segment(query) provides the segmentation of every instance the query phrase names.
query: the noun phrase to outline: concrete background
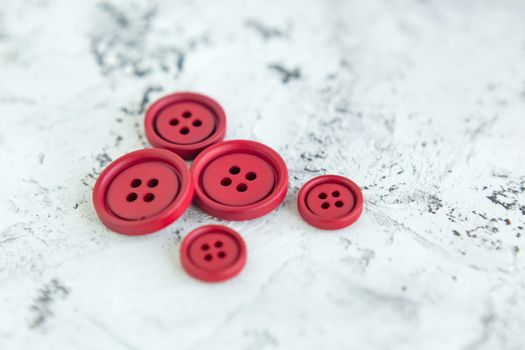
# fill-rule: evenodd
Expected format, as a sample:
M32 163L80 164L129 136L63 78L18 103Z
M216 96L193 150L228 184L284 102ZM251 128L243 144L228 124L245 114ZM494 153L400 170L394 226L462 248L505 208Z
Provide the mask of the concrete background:
M0 0L0 349L385 349L522 350L525 346L525 244L525 1L309 1L134 1ZM245 269L236 279L212 286L187 277L179 264L179 241L192 229L206 223L222 223L193 207L179 220L159 233L141 237L128 237L112 233L99 223L91 203L91 190L99 173L113 158L147 146L142 125L145 108L158 97L177 90L195 90L216 98L228 113L227 139L245 138L260 141L279 151L290 169L290 191L282 207L266 217L247 222L222 222L241 232L247 243L249 256ZM363 187L366 211L354 226L337 232L318 231L299 219L295 203L298 188L308 179L327 172L348 176Z

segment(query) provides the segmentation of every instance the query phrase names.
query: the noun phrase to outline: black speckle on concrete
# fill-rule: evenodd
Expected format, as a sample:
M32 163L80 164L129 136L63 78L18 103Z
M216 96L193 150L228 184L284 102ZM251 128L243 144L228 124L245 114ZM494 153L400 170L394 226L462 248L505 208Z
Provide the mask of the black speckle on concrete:
M321 169L311 168L307 166L305 166L304 169L306 172L313 173L319 173L325 171L326 171L326 169L320 168Z
M283 38L288 36L287 31L266 25L259 21L254 19L248 19L245 23L246 27L253 30L257 33L265 40L269 40L275 38Z
M120 135L117 135L116 139L115 140L115 144L114 142L115 147L118 147L123 139L124 138Z
M29 324L29 328L34 329L43 326L48 320L54 316L52 309L53 305L58 301L66 298L70 294L70 290L61 283L57 279L53 279L37 291L37 297L35 298L30 306L31 318Z
M270 64L269 63L268 68L276 72L280 75L282 84L286 84L293 80L298 80L302 77L301 70L298 68L292 68L294 69L286 68L280 64Z
M506 210L519 210L525 216L525 205L522 205L518 200L518 195L525 192L525 179L522 179L519 181L508 180L506 184L498 189L493 191L487 198L493 203L502 207Z
M175 241L178 243L182 241L181 231L178 229L173 232L174 233Z
M160 92L164 89L160 86L156 85L154 86L150 86L145 89L141 98L141 99L136 107L132 108L125 107L121 107L121 111L128 115L133 116L140 115L144 113L147 107L151 101L151 95Z
M177 68L179 72L182 72L184 69L184 65L186 57L184 53L180 53L176 63ZM166 69L164 66L164 70L166 71Z
M427 209L429 213L436 214L438 210L442 208L443 207L442 200L438 197L434 195L430 195L428 198L428 204Z
M479 216L484 219L487 219L488 218L486 214L487 213L479 213L475 211L472 211L472 213Z
M94 161L96 162L96 166L92 166L91 171L86 174L83 179L81 179L82 184L87 187L91 187L90 182L96 180L96 179L102 170L105 166L112 162L112 158L103 150L102 152L98 154L94 157Z
M316 159L326 159L327 157L327 155L325 151L321 150L318 152L303 152L300 157L304 160L309 161L307 162L313 161Z
M103 2L98 5L100 9L106 13L111 17L112 17L119 27L123 28L127 28L129 25L129 21L127 17L119 10L113 5L107 2Z
M111 157L105 152L99 154L95 157L98 164L99 168L103 168L104 167L112 161Z

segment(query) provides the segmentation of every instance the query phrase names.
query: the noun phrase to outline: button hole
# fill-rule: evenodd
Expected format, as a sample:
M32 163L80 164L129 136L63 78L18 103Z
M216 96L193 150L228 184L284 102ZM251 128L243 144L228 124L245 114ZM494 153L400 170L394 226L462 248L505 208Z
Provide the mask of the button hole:
M221 248L223 245L222 241L216 241L214 245L216 248Z
M188 129L190 128L184 127L180 129L180 133L184 135L185 135L189 134L190 130Z
M340 192L338 191L334 191L333 193L332 191L332 196L336 198L338 198L340 196Z
M183 118L187 118L186 119L191 117L192 115L193 114L189 111L185 111L182 115Z
M192 125L196 127L200 127L202 125L202 121L200 120L194 120L192 123Z
M257 177L256 173L252 172L248 172L250 173L247 173L245 178L249 181L252 181L256 179Z
M236 185L236 190L239 192L245 192L248 188L249 187L245 184L243 183Z
M136 193L131 193L127 195L126 199L128 202L132 202L136 200L138 196L137 195Z
M222 259L226 257L226 253L223 251L221 251L218 253L218 257Z
M136 188L140 186L142 183L143 182L139 179L137 178L133 180L132 179L131 186L132 188Z
M327 198L327 194L323 192L321 192L318 196L319 199L325 199Z
M341 201L336 201L335 206L339 208L343 207L344 205L345 204Z
M170 120L169 123L171 126L175 126L179 124L179 120L176 118L174 118Z
M203 244L201 247L202 250L205 251L209 249L211 247L207 244Z
M206 261L211 261L213 258L211 254L206 254L204 258Z
M328 209L330 206L331 205L327 202L323 202L325 203L322 203L321 207L324 209Z
M148 187L153 188L157 186L159 182L159 180L157 179L150 179L147 184Z
M145 194L143 198L145 202L150 202L154 200L155 198L154 194L150 193L146 193L148 194Z
M234 175L239 174L241 170L238 166L232 166L229 170L230 173Z
M223 186L227 186L231 185L232 181L230 178L223 178L220 182L221 185Z

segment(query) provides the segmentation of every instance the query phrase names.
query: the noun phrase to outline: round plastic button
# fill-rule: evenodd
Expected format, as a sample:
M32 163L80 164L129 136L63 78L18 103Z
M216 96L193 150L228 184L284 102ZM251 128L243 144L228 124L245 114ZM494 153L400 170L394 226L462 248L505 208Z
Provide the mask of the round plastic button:
M233 230L227 227L219 225L208 225L197 228L186 236L182 242L180 256L182 265L186 272L192 276L203 281L214 282L222 281L233 277L239 273L243 268L246 262L247 254L245 243L241 236Z
M146 137L153 146L166 149L176 153L185 159L193 159L205 148L223 140L226 129L226 117L223 109L217 102L206 96L188 92L181 92L172 94L159 99L148 108L145 119L145 127Z
M180 157L170 151L159 149L144 149L127 154L114 161L100 174L93 191L93 202L97 213L101 221L111 230L128 235L139 235L157 231L170 224L183 214L191 203L194 191L188 167Z
M329 230L341 229L354 223L361 216L363 209L363 196L361 190L354 182L342 176L330 175L324 175L313 179L307 182L301 189L298 195L298 209L302 218L310 224L318 228Z
M275 209L285 198L288 187L288 171L283 159L272 149L262 144L256 142L243 140L225 141L210 147L200 154L192 164L191 171L195 186L196 194L196 202L199 207L209 214L222 219L231 220L244 220L253 219L265 215Z

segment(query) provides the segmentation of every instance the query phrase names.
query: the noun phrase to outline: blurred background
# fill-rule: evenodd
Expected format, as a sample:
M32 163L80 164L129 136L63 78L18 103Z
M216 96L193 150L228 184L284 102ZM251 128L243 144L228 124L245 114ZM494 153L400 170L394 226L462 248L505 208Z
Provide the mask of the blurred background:
M132 1L0 0L0 349L223 349L343 349L404 349L519 350L525 348L525 266L523 257L525 226L525 0L274 1ZM267 216L250 222L221 222L192 207L181 219L158 233L141 237L127 237L109 232L97 219L90 196L98 174L115 158L133 150L148 147L142 124L146 107L162 95L181 90L197 91L213 97L224 107L228 118L227 139L254 139L275 148L286 160L290 173L290 191L281 208ZM209 285L189 278L180 267L178 250L181 239L192 229L205 223L225 223L241 233L248 244L248 263L239 277L225 283ZM347 176L363 187L366 210L357 224L337 232L320 232L299 219L295 202L298 189L311 177L329 173Z

